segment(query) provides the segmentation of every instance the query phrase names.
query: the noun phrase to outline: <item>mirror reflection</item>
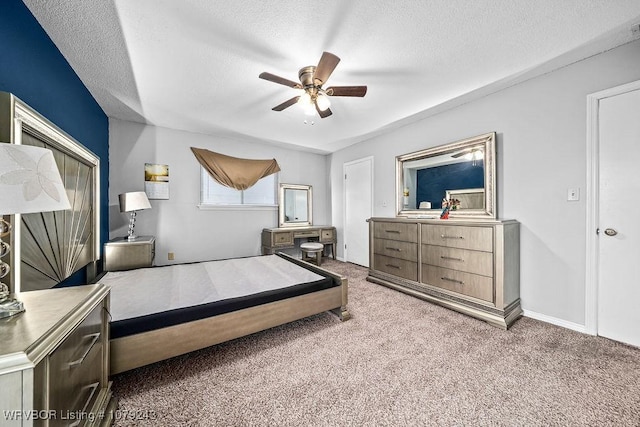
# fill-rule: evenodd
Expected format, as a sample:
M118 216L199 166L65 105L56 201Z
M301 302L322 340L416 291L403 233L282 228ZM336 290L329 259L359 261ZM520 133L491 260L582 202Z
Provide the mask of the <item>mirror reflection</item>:
M284 194L285 206L285 222L308 222L307 213L307 191L294 189L286 189Z
M438 216L443 207L443 202L449 201L450 215L495 217L495 132L457 142L444 145L397 157L398 215Z
M312 191L311 186L307 185L287 184L280 184L279 203L279 227L292 226L305 226L312 225Z

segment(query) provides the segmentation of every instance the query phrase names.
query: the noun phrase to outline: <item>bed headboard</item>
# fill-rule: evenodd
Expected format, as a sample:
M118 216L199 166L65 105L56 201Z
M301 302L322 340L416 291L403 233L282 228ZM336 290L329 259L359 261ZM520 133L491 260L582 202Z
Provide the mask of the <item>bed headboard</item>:
M10 240L12 250L9 262L11 266L10 279L11 292L51 288L86 265L89 282L95 275L100 252L99 219L99 178L100 161L96 155L12 94L0 91L0 142L44 147L52 150L71 204L71 209L64 211L15 215L11 218L12 230Z

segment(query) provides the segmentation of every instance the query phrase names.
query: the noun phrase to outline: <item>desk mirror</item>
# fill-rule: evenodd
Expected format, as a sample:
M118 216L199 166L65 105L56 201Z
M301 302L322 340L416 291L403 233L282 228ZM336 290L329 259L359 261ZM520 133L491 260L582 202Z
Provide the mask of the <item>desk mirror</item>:
M397 216L436 218L441 214L443 199L456 201L456 207L450 211L450 217L473 217L496 218L496 205L495 182L496 178L495 153L495 133L488 133L471 138L403 155L396 157L396 178Z
M279 193L279 227L293 227L308 226L312 225L312 189L311 185L280 184Z

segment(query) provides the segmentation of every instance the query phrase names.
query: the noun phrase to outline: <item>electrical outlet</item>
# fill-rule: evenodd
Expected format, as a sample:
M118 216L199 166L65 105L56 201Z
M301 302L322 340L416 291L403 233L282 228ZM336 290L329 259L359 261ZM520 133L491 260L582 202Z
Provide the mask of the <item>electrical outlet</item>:
M174 252L168 252L168 260L173 260L175 259L175 255Z
M578 188L569 188L567 191L567 200L570 201L578 201L580 197L580 189Z
M633 37L640 37L640 24L636 24L631 27L631 30Z

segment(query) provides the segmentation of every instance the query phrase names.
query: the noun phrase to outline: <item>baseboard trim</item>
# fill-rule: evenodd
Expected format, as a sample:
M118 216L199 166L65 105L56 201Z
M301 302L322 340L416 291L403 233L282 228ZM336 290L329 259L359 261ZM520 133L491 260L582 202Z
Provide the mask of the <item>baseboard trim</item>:
M593 335L588 332L586 326L572 322L546 315L527 310L523 310L523 316L538 320L558 326L573 330L578 332L586 334Z

